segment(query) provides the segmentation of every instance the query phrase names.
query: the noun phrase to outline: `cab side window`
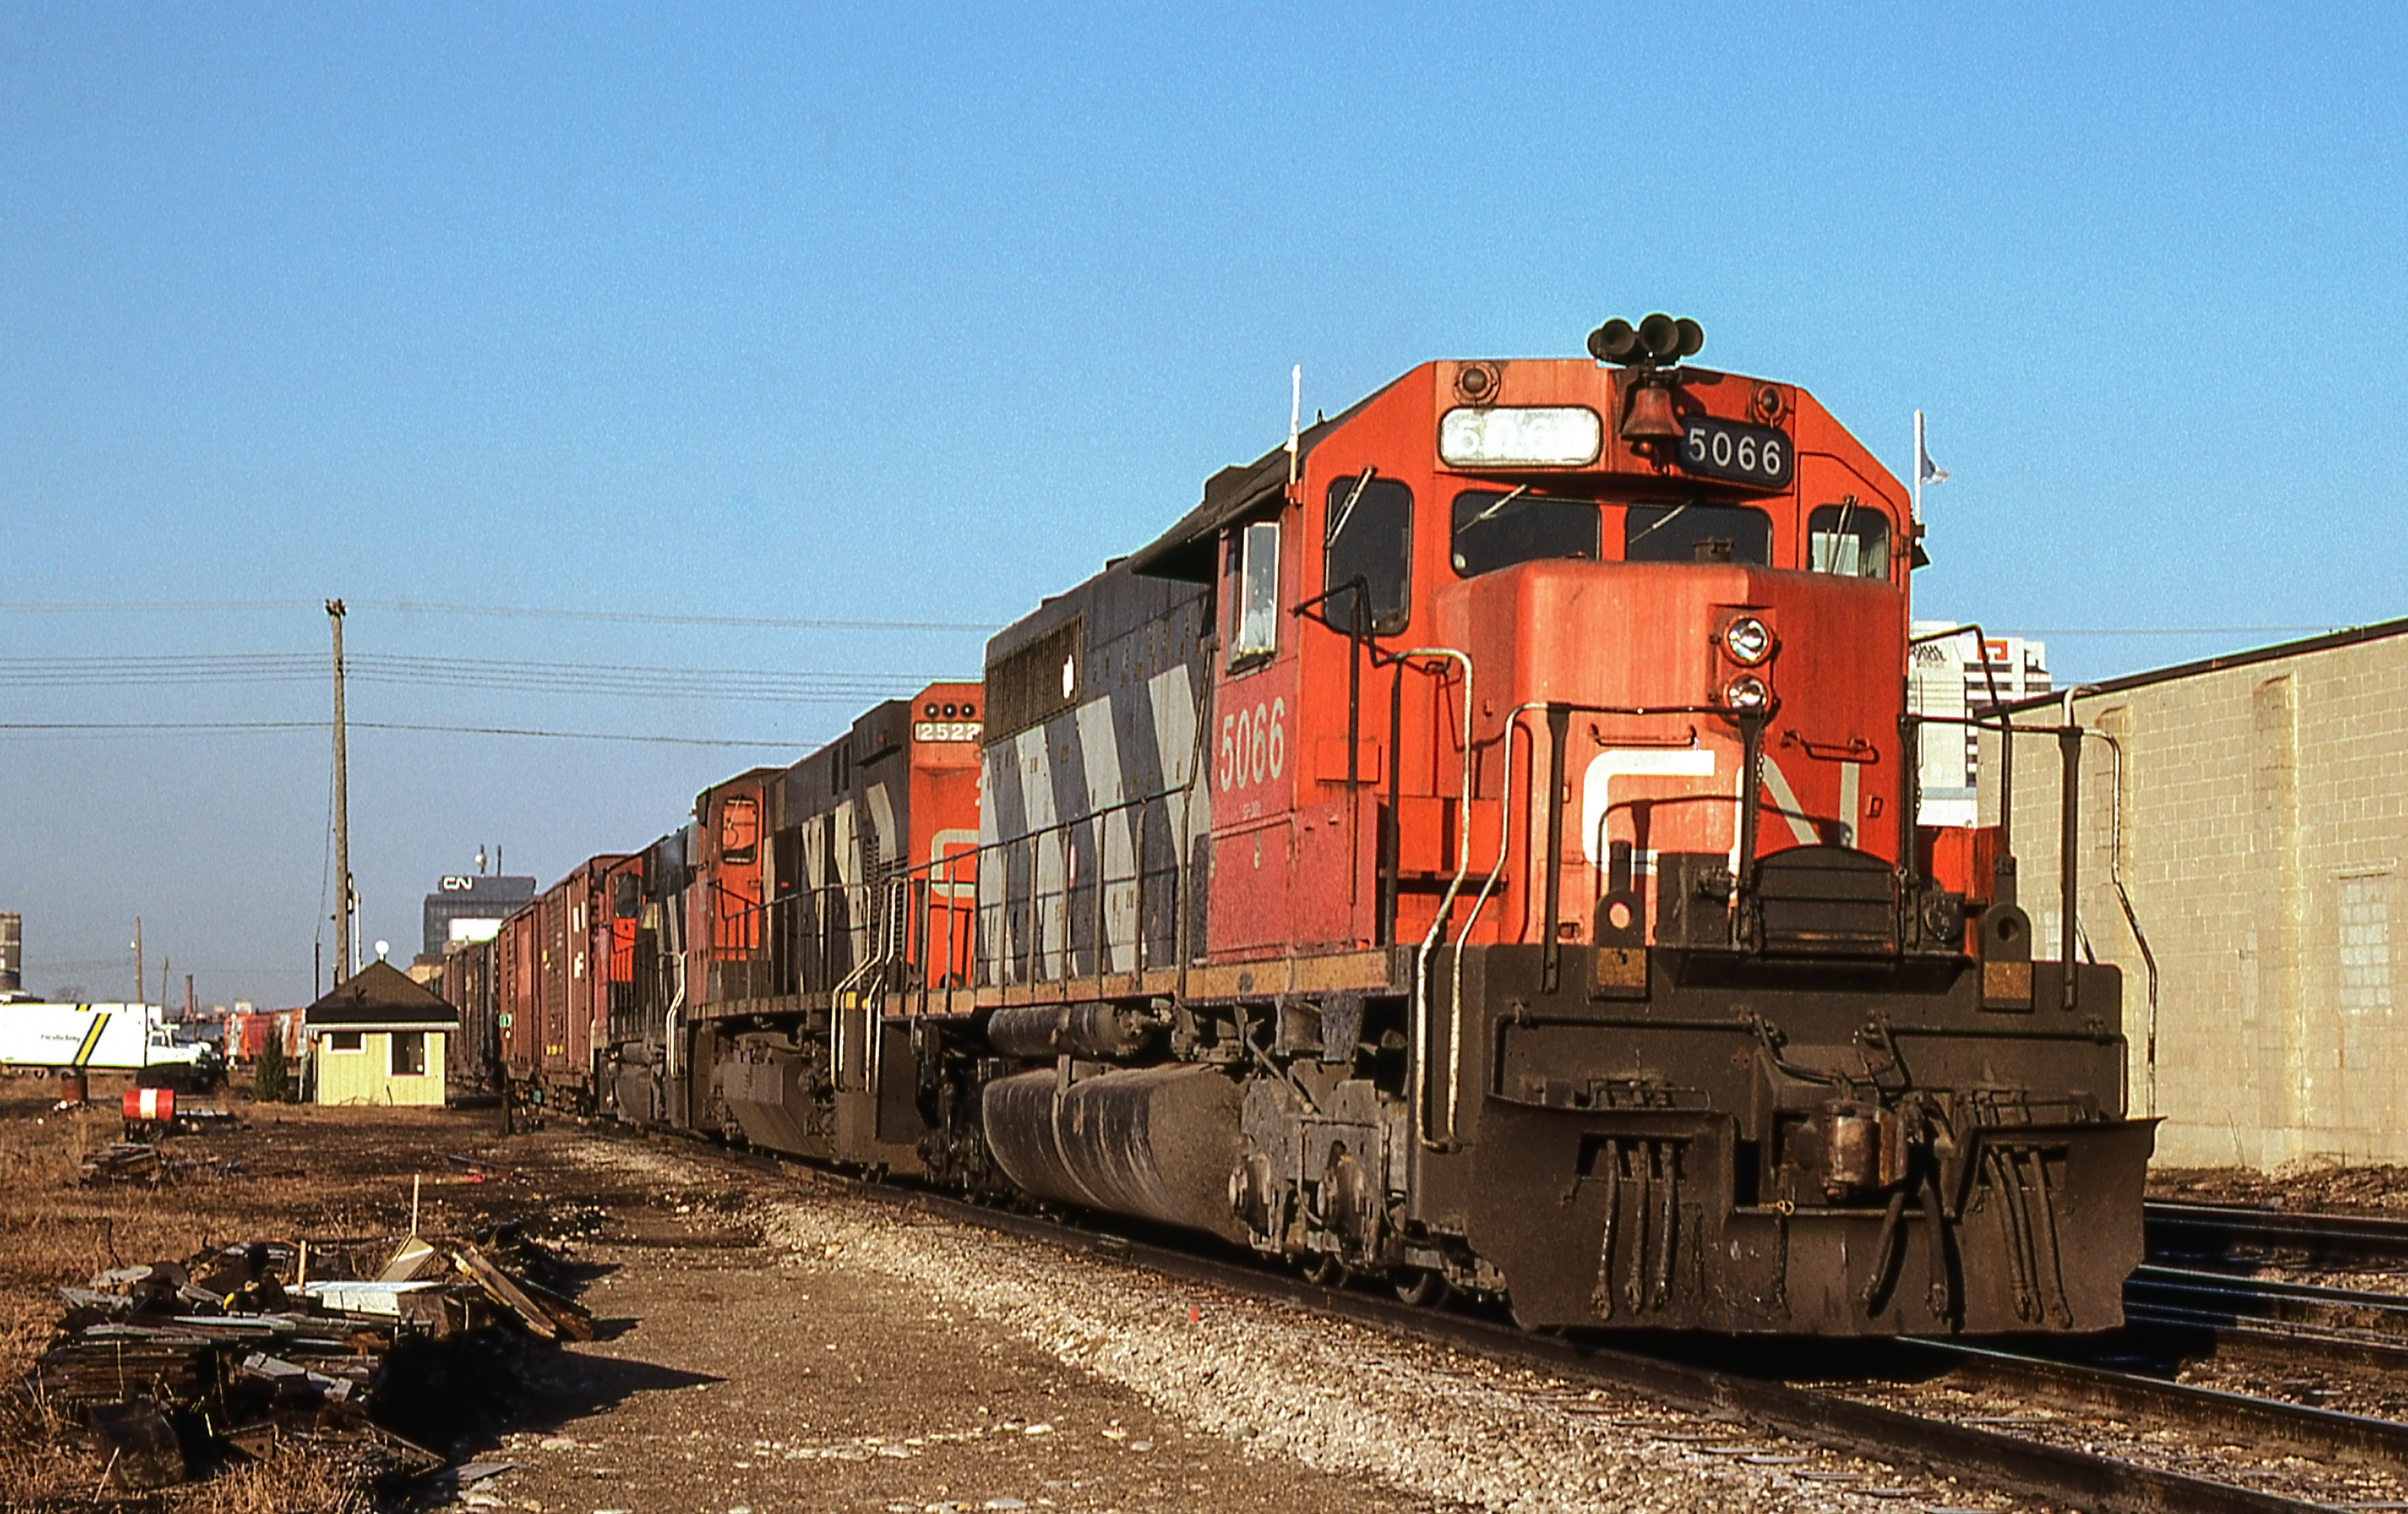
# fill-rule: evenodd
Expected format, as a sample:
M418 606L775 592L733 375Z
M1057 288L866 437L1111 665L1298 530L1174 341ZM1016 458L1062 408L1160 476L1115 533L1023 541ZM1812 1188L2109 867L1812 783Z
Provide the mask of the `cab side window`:
M743 795L724 800L721 815L721 856L724 860L737 864L752 863L757 858L758 826L758 800Z
M1859 505L1851 499L1840 505L1816 507L1809 515L1809 569L1814 571L1885 580L1890 572L1890 538L1888 518L1882 511Z
M1245 526L1231 541L1231 580L1234 622L1229 647L1228 665L1233 669L1271 656L1277 650L1280 527L1277 522L1257 522Z
M1359 580L1364 630L1384 636L1404 630L1410 619L1412 493L1405 483L1366 473L1331 481L1326 498L1324 589L1328 596L1321 612L1335 628L1349 629L1354 625L1356 597L1345 587Z

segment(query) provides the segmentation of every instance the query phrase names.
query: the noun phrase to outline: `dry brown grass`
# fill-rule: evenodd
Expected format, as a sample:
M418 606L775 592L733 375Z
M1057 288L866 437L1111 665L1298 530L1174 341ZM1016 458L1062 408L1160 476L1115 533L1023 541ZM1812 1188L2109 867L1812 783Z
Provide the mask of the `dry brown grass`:
M234 1132L170 1140L177 1154L233 1160L236 1174L196 1163L185 1176L153 1185L79 1186L82 1155L122 1137L117 1102L122 1081L94 1077L91 1109L54 1112L55 1082L0 1078L0 1510L80 1508L120 1504L175 1514L184 1511L351 1511L366 1507L348 1478L329 1459L292 1450L145 1500L98 1491L103 1469L21 1385L52 1336L61 1307L55 1291L113 1266L188 1257L206 1248L257 1238L322 1240L397 1235L408 1229L412 1175L425 1178L421 1228L433 1234L467 1229L498 1202L507 1205L519 1195L459 1186L449 1175L446 1152L491 1153L496 1130L493 1117L422 1110L330 1110L234 1103L244 1123Z

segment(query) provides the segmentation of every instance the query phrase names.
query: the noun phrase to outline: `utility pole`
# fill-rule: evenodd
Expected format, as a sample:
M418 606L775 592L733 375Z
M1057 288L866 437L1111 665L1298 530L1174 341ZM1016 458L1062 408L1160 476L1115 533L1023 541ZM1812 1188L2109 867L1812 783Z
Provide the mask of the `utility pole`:
M133 944L136 961L136 986L135 1007L141 1024L142 1047L141 1065L147 1069L150 1028L144 983L144 970L141 917L136 916L135 923L135 937Z
M349 861L346 729L343 645L344 602L338 598L325 600L332 634L333 675L333 722L335 883L337 896L334 923L337 926L338 985L357 973L356 949L352 943L353 897Z

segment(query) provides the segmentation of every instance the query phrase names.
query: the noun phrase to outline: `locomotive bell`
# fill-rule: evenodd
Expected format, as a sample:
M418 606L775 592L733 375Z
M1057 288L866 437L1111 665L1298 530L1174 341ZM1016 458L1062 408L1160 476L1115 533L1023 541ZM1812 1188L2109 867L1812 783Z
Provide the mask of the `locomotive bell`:
M1632 442L1679 440L1684 433L1674 413L1670 390L1657 384L1649 383L1639 387L1633 395L1620 430L1622 439Z

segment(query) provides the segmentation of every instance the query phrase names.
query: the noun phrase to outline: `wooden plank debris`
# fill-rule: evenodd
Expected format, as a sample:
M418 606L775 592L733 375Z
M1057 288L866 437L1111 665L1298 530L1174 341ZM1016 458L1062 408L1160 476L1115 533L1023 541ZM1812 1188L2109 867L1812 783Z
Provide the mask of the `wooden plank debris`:
M226 1454L259 1454L274 1443L305 1443L377 1471L421 1474L440 1468L442 1460L378 1423L380 1363L402 1342L424 1340L431 1349L490 1350L496 1324L546 1343L593 1337L591 1318L565 1294L495 1259L509 1254L539 1270L556 1260L547 1247L512 1226L496 1253L470 1243L408 1235L364 1257L358 1244L317 1242L309 1252L315 1276L300 1282L301 1247L284 1242L251 1242L186 1260L112 1269L82 1288L63 1288L60 1333L37 1362L27 1387L69 1423L82 1426L108 1464L103 1479L128 1492L167 1486L197 1474L185 1456L199 1456L201 1472ZM465 1360L449 1372L482 1370Z

